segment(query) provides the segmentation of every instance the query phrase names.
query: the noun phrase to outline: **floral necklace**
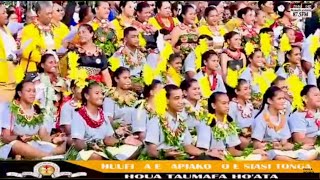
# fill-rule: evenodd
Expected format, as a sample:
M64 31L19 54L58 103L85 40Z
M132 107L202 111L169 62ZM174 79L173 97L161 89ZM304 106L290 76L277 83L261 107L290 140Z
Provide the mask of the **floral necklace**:
M103 19L101 20L96 17L92 20L94 24L95 23L99 25L98 26L104 29L109 27L109 23L110 24L108 20Z
M228 121L227 116L228 115L225 115L223 121L219 121L216 116L217 115L213 114L213 118L216 122L215 126L212 129L214 137L217 141L226 140L226 138L232 135L236 135L239 133L240 129L236 124L234 121L230 122Z
M185 99L184 104L185 105L185 109L186 113L192 117L196 120L199 121L203 121L207 122L209 117L209 113L207 109L207 101L206 99L202 99L197 102L197 103L201 104L200 105L199 109L196 109L189 101Z
M315 122L319 130L320 126L320 112L318 111L314 113L315 112L310 111L307 109L306 108L304 112L306 113L305 119L306 118L315 119Z
M43 124L44 120L44 115L43 110L38 114L33 113L33 115L29 115L25 114L25 113L21 107L18 103L18 101L13 101L10 105L10 110L12 114L11 117L14 117L12 116L13 114L16 118L16 123L22 126L23 127L27 126L30 127L34 128L35 127Z
M88 126L92 128L97 128L101 126L105 121L103 110L100 107L98 110L99 117L100 119L96 121L91 118L88 114L87 109L86 110L85 106L82 106L78 111L80 115L85 121Z
M169 20L170 24L170 25L171 26L167 27L162 20L162 18L157 14L155 17L155 18L158 23L162 28L167 30L171 32L173 30L174 26L174 22L172 17L168 17L167 19Z
M124 17L123 19L123 15L120 15L115 18L118 20L118 21L121 28L123 29L127 27L131 26L134 20L135 19L130 18L127 20L131 21L129 23L125 22Z
M141 66L142 64L142 60L143 62L144 55L141 51L137 49L135 51L137 52L133 53L126 47L124 47L121 52L121 53L124 57L125 64L129 66L130 68L134 68L138 66ZM135 56L134 58L135 54L137 54L137 59Z
M118 104L120 108L123 107L128 106L126 107L131 107L135 104L137 100L137 94L131 91L127 91L125 95L122 95L118 92L116 87L111 87L113 88L106 89L105 94L106 97L110 97L113 100Z
M41 25L39 21L35 21L34 24L36 27L40 32L44 32L45 34L49 34L48 33L52 35L53 37L53 34L52 25Z
M277 125L272 122L270 118L270 114L267 112L266 111L263 115L263 117L265 121L266 122L268 127L275 130L275 132L279 133L277 132L279 132L285 127L286 123L286 118L284 114L280 114L280 123Z
M246 119L247 118L252 118L252 113L254 108L252 103L249 100L245 101L245 105L244 106L240 104L237 98L234 98L231 100L237 104L238 111L240 111L241 116Z
M146 101L145 100L144 107L144 108L147 112L151 120L152 117L156 117L157 115L157 114L150 104Z
M227 33L225 29L224 28L217 25L218 26L211 26L209 25L207 26L210 31L211 31L214 36L223 36Z
M196 33L197 31L197 26L192 24L193 25L187 25L183 23L182 22L179 26L181 30L184 30L182 31L186 30L186 32L190 34L191 33Z
M73 97L70 101L70 105L75 108L80 108L81 106L81 102L79 101L75 101L75 100Z
M294 75L295 75L295 69L290 66L290 63L286 63L284 66L285 69L289 76ZM298 70L298 74L297 75L301 81L303 78L303 74L302 70L300 66L297 66Z
M227 50L226 48L224 52L228 55L228 56L234 60L241 60L241 53L240 49L238 49L235 51L234 51L229 48L227 48ZM235 55L231 52L236 52L236 54Z
M88 51L89 50L82 48L84 47L79 46L78 48L78 52L81 54L85 54L87 56L95 56L95 57L99 56L102 52L102 50L98 47L96 45L96 48L94 52Z
M187 126L185 125L184 120L180 117L177 118L179 125L176 129L177 130L173 130L169 127L169 123L167 119L168 118L165 118L161 117L159 123L160 121L160 125L164 134L165 143L171 146L180 147L181 145L181 143L180 139L182 135L185 131Z

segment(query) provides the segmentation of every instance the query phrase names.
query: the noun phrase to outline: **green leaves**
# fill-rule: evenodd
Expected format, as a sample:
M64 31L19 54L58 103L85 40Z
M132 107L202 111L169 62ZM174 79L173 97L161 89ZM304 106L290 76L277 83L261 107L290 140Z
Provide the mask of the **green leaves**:
M44 114L42 110L40 114L36 114L31 117L29 117L26 115L24 115L20 107L16 102L12 102L10 106L10 109L13 115L15 115L16 119L16 123L22 126L23 127L28 126L34 128L37 126L42 125L44 121Z

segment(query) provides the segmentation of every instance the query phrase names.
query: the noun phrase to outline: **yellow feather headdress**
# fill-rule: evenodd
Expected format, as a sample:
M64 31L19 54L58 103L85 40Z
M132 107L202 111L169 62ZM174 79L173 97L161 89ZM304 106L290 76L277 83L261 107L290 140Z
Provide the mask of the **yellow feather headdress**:
M109 62L111 71L114 72L120 67L120 59L113 56L109 58Z
M18 66L14 68L14 72L16 83L17 84L18 84L23 80L25 76L25 72L21 66L19 64Z
M196 66L196 70L200 69L201 68L202 58L202 54L209 50L208 43L206 39L201 39L199 42L199 44L195 49L194 51L196 56L195 64Z
M319 78L320 74L320 63L318 59L316 62L315 60L314 71L316 78Z
M79 69L78 66L78 62L79 56L77 53L73 52L69 52L68 55L69 69L68 74L68 78L74 80L77 86L82 89L83 88L87 85L88 85L88 81L87 83L86 80L88 77L87 71L84 69Z
M290 51L292 48L290 43L289 38L286 33L284 33L281 38L280 40L280 44L279 46L281 51L284 52Z
M147 64L145 64L143 70L143 79L145 84L148 85L152 84L153 79L154 81L155 75L155 74L152 68L152 67Z
M300 92L301 92L304 86L303 82L300 79L297 75L291 75L287 78L286 82L287 81L289 89L289 92L292 94L293 98L292 106L293 108L297 108L298 110L302 110L304 109L303 100L302 102L302 97L300 96Z
M212 92L210 88L210 83L207 75L205 75L205 76L199 79L199 84L201 89L202 95L205 98L209 98L211 96Z
M199 30L199 35L202 36L200 35L205 35L212 36L212 33L207 25L203 25L201 26L200 26L198 30Z
M256 74L255 73L253 82L259 86L260 93L263 95L270 86L270 85L277 76L274 72L274 70L273 69L269 69L265 71L260 74Z
M175 70L172 66L168 66L170 67L168 68L167 73L174 83L175 85L180 86L180 85L182 81L182 77L180 73Z
M254 49L255 49L253 44L252 43L248 41L245 45L244 49L247 56L251 55L254 51Z
M162 89L156 93L154 99L155 112L161 117L165 117L167 109L167 105L166 90L164 89Z
M265 57L268 57L270 54L272 50L272 46L271 42L272 42L270 34L266 33L262 33L261 35L260 33L260 44L261 50Z
M230 87L235 88L237 86L239 77L241 74L245 69L246 68L243 68L239 70L233 70L230 68L228 68L227 71L227 75L226 79L227 83Z
M160 74L162 72L166 72L167 70L167 62L170 56L170 55L174 53L173 50L172 45L170 43L166 42L165 43L164 49L160 52L159 62L156 68L156 74Z
M316 35L312 35L311 39L311 43L309 49L311 53L311 54L315 54L315 53L320 46L320 37Z

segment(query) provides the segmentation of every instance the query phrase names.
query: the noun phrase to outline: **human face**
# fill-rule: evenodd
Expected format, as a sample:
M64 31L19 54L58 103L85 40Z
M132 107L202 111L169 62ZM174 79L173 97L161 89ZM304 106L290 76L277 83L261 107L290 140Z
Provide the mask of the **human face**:
M295 43L295 37L296 39L295 35L295 31L292 29L287 30L287 33L286 33L289 39L290 43Z
M184 15L184 21L188 24L195 24L196 16L196 12L194 8L189 8L187 11L186 15Z
M162 5L161 7L158 11L160 16L166 18L170 17L171 13L171 4L169 2L165 1L161 3L163 4Z
M8 20L10 21L8 22L12 22L17 23L18 21L18 16L14 13L12 14L11 14Z
M133 17L134 15L135 9L135 5L132 1L128 1L125 6L123 10L123 11L127 17Z
M37 16L31 12L30 11L26 13L26 24L28 24L33 23Z
M208 6L208 2L206 1L199 1L197 8L198 12L204 12L205 10Z
M99 85L95 85L91 87L87 95L86 93L85 95L86 100L87 98L87 102L97 107L101 107L103 104L103 100L104 98L102 89Z
M51 74L53 74L57 72L57 63L54 57L55 56L49 56L45 62L41 64L41 66L44 70L44 72Z
M152 12L154 11L155 7L155 1L147 1L147 2L149 5Z
M123 72L123 73L118 76L120 77L116 77L115 80L117 83L117 87L119 87L121 89L125 90L129 90L131 87L131 83L130 72L126 71Z
M170 97L168 99L168 106L172 111L177 112L182 112L184 107L183 104L183 94L181 89L176 89L178 90L172 90L170 93Z
M216 8L218 12L220 19L219 18L220 22L223 18L224 6L224 2L221 1Z
M217 10L214 10L210 11L208 16L207 19L208 24L214 26L214 25L218 25L218 24L220 20L220 18Z
M8 22L8 15L6 11L6 9L4 5L0 5L0 25L6 25Z
M174 59L170 64L177 72L180 72L182 69L182 58L178 57Z
M205 60L204 63L206 67L207 68L209 69L207 70L216 71L219 69L219 64L220 60L218 56L216 55L211 55L206 62Z
M253 25L254 24L255 16L255 11L251 10L249 11L244 15L243 16L244 21L246 24Z
M143 8L141 12L137 12L138 19L142 22L147 22L151 16L152 12L151 14L152 10L151 7L145 7L147 8Z
M282 91L278 91L274 94L276 95L272 98L270 98L269 97L268 102L270 106L271 107L278 111L281 111L285 109L285 101L286 101L285 97L285 93Z
M184 94L187 98L188 99L192 100L197 101L201 99L201 92L200 87L198 82L192 82L190 87L186 90L188 91L184 91Z
M216 102L211 104L213 108L217 114L222 114L227 115L229 110L229 97L225 94L221 95L219 95L216 100Z
M93 37L93 32L89 33L91 32L86 28L87 27L81 26L78 31L78 32L80 43L86 43L92 41Z
M241 47L241 36L238 34L234 35L229 41L228 39L230 47L236 49L240 49Z
M40 22L44 25L49 25L51 23L53 12L53 6L46 6L48 7L43 7L38 13L38 18L39 22Z
M108 19L109 14L110 12L110 8L109 3L104 1L100 1L100 6L96 8L96 12L97 12L96 14L97 18L101 20L105 20Z
M18 93L20 97L20 101L22 101L27 104L33 104L34 100L35 102L36 91L34 83L30 82L26 82L28 83L24 83L22 90L18 92Z
M231 19L231 13L230 9L225 9L223 15L223 19L227 21L227 20Z
M265 25L266 21L266 13L262 11L259 11L258 15L257 13L256 23L260 26L261 26Z
M250 57L251 62L253 66L259 68L264 66L264 58L261 51L257 51L257 53L256 51L251 59Z
M288 19L292 21L296 19L291 13L291 8L289 7L290 8L285 10L284 15L288 17Z
M90 22L94 17L94 15L91 8L88 7L87 10L87 14L84 19L85 19L85 22Z
M57 21L61 21L63 18L65 14L64 8L58 4L55 3L53 7L52 19L56 20Z
M74 97L78 100L81 100L82 96L81 98L81 93L82 89L76 86L77 87L75 87L72 89Z
M249 83L244 83L240 85L239 90L236 90L237 97L246 101L250 100L251 98L251 88Z
M284 92L286 93L284 94L288 94L288 90L289 90L288 86L285 80L281 80L283 81L279 81L276 85L278 87Z
M299 48L296 47L292 49L291 54L287 55L289 59L289 63L290 62L294 64L300 64L301 62L301 52Z
M137 31L130 31L129 33L125 38L126 45L134 47L138 47L139 45L139 40L138 35L139 37L139 32Z
M161 84L157 84L150 92L150 96L153 96L158 92L163 89L163 85Z
M273 13L274 11L274 5L273 1L267 1L263 6L262 4L262 9L267 13Z
M313 88L312 87L304 98L304 100L307 106L316 109L320 108L320 92L318 88L316 87Z

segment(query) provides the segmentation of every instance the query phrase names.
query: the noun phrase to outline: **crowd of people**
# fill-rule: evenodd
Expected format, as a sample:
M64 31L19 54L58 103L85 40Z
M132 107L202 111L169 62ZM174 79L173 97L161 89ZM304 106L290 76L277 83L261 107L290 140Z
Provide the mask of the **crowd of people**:
M54 1L37 1L32 8L17 14L17 8L0 5L0 159L51 159L84 160L114 159L121 160L169 160L173 159L210 160L318 160L320 128L320 10L316 1L312 3L312 17L306 19L292 16L291 9L292 2L282 1L239 1L235 2L213 1L174 2L166 1L97 1L93 7L85 3Z

